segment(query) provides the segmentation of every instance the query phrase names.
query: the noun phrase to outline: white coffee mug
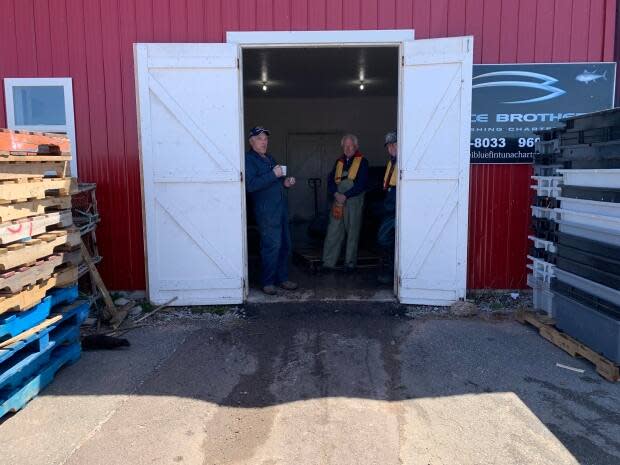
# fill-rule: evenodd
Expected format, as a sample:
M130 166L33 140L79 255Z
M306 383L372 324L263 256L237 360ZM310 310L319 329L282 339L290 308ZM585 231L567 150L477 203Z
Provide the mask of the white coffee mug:
M285 176L287 175L287 166L285 165L280 165L282 171L282 175Z

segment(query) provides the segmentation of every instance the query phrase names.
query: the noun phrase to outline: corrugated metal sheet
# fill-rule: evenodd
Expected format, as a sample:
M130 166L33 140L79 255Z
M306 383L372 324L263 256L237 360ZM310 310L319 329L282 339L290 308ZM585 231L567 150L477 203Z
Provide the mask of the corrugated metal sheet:
M229 30L415 29L417 38L452 36L470 34L475 36L475 63L589 61L613 60L616 0L312 0L0 0L0 77L73 77L75 113L80 172L82 180L97 182L102 221L98 237L101 253L105 256L101 271L110 287L118 289L143 289L145 284L132 42L221 42ZM527 244L529 166L473 166L471 171L469 288L515 288L525 286L525 256ZM0 113L0 126L6 126L4 111Z

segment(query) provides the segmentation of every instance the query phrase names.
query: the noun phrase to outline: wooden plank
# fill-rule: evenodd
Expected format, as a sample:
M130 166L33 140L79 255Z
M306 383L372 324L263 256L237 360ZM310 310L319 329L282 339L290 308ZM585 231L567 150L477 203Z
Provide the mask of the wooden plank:
M563 334L553 327L547 325L543 325L539 328L539 332L543 337L569 354L575 358L579 353L577 345L575 344Z
M10 182L6 181L0 183L0 202L8 202L20 199L25 199L36 198L41 199L46 196L46 191L53 190L59 190L61 194L69 194L77 192L78 188L76 178L64 178L58 179L54 178L30 179L25 182Z
M553 326L553 320L530 311L519 310L516 319L523 324L528 323L534 326L538 329L541 336L568 353L574 357L582 357L594 364L598 373L603 377L609 381L615 382L620 380L620 367L605 357L568 335L561 332Z
M11 162L0 164L0 181L5 180L9 180L29 178L38 178L55 176L60 178L64 178L70 176L70 164L68 161L26 162L20 161L18 162ZM0 161L3 159L0 156Z
M519 322L523 324L527 322L538 329L546 324L554 326L555 322L551 317L535 314L531 311L526 310L522 308L516 313L516 318Z
M0 247L0 271L4 271L33 262L50 255L63 249L69 250L80 245L80 232L77 230L59 230L40 235L29 241L11 244L5 247Z
M0 349L10 346L40 331L62 319L64 315L56 315L47 319L41 323L26 331L14 337L0 343Z
M114 303L98 271L88 250L83 242L81 242L81 249L82 255L89 269L92 278L101 292L105 303L109 310L113 312L116 308Z
M81 261L81 256L80 251L75 251L58 253L36 262L33 266L21 268L6 272L0 275L0 291L7 291L11 293L15 293L20 292L25 287L34 285L39 281L50 278L54 273L56 269L64 265L73 265L78 266Z
M47 291L55 287L66 287L74 284L77 280L77 274L78 270L76 266L72 266L33 286L13 295L4 297L0 297L0 314L12 311L22 311L27 310L41 301L45 296Z
M71 155L40 155L30 152L9 152L0 150L0 166L2 166L6 163L32 163L59 162L71 161Z
M54 226L67 227L73 225L73 220L71 211L67 210L66 211L56 212L24 219L9 223L0 224L0 245L4 245L24 239L42 234L46 232L48 227Z
M66 210L71 208L71 196L49 196L42 199L35 199L23 202L18 202L4 205L0 205L0 223L3 223L33 216L41 215L46 213L48 209Z

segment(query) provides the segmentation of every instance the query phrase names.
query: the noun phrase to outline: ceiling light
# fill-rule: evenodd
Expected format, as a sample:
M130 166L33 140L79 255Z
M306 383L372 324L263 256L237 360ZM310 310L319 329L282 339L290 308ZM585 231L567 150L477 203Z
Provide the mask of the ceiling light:
M263 82L262 87L262 89L265 93L268 89L266 82Z
M359 87L360 90L363 91L365 87L364 83L365 82L361 81Z

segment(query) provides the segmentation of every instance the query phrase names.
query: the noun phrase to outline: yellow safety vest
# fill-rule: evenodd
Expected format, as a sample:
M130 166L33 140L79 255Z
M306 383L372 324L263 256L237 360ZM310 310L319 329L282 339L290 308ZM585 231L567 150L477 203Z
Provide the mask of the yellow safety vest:
M396 166L392 167L392 161L390 160L387 165L384 177L383 189L386 190L390 187L395 187L397 184L397 169L395 169ZM389 176L389 182L387 181Z
M348 172L347 178L353 181L356 179L363 156L359 152L354 155L354 158L352 164ZM342 181L345 159L344 161L344 157L337 160L336 168L334 176L334 180L337 185Z

